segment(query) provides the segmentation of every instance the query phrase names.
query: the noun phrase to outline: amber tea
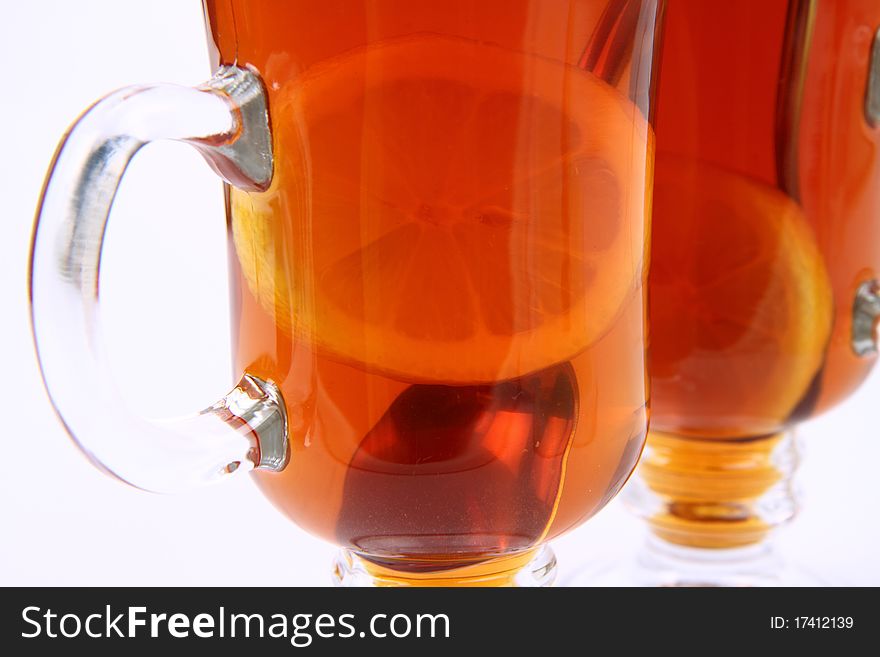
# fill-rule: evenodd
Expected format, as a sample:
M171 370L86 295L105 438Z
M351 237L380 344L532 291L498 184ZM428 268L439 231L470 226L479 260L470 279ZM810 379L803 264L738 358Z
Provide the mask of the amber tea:
M880 5L869 0L793 0L722 2L671 0L667 8L657 111L657 142L651 294L652 448L642 470L647 485L663 500L663 511L650 517L656 533L675 543L708 548L738 547L761 541L771 527L791 518L795 510L788 481L796 462L785 430L841 401L864 379L876 359L853 345L853 303L860 288L876 278L880 260L878 132L865 112L871 50L880 16Z
M266 84L276 160L273 182L263 194L231 190L228 206L238 287L236 362L251 373L278 383L290 410L291 465L281 474L260 474L259 485L281 510L307 530L353 550L373 563L404 572L463 567L495 557L523 553L582 522L605 504L627 479L640 453L646 432L643 294L652 139L647 119L630 94L630 76L650 74L636 59L623 61L611 79L583 66L583 57L608 2L326 2L252 3L208 2L219 59L256 67Z

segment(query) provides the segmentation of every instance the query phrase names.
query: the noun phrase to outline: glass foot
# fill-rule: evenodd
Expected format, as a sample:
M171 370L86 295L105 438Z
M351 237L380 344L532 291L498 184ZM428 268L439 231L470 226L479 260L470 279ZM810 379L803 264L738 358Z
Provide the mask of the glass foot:
M566 586L653 587L813 587L826 585L821 579L780 556L773 548L772 544L764 543L739 548L725 549L690 548L672 544L650 535L641 550L634 556L622 562L607 561L591 564L577 570L561 583Z
M334 559L332 576L335 586L352 587L398 586L435 587L547 587L554 583L557 573L556 556L547 544L526 553L489 560L478 564L446 570L429 572L404 572L375 564L349 550L341 550Z

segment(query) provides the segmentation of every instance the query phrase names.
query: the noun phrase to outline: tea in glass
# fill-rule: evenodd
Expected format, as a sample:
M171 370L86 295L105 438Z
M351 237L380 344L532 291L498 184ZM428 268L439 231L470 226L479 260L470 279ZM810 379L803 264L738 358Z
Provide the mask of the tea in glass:
M798 458L787 430L837 403L858 386L875 363L875 353L854 346L854 313L861 290L876 280L880 266L880 136L865 110L877 29L880 24L880 5L866 0L819 2L812 0L713 2L670 0L667 9L658 102L651 305L652 432L642 471L647 496L637 503L658 536L677 545L701 548L740 548L759 544L773 527L791 518L796 510L790 480Z
M291 463L283 473L259 475L261 489L285 514L303 527L397 573L463 568L502 556L522 554L585 520L607 502L627 479L641 451L647 423L642 311L652 140L647 118L629 91L650 78L642 63L650 39L619 63L613 84L579 65L607 2L546 3L506 2L378 2L208 3L221 60L246 61L266 80L278 165L270 188L262 193L230 192L229 213L238 289L236 362L242 369L278 383L291 409ZM653 3L634 3L632 30L651 13ZM234 38L235 25L248 25L248 35Z

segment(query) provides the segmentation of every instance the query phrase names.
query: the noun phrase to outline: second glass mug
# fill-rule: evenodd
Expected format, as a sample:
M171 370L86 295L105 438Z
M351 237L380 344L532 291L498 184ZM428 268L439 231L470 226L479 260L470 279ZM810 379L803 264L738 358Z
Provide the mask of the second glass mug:
M875 0L740 0L735 3L671 0L666 7L656 129L657 142L650 322L651 326L652 428L638 474L625 495L652 530L638 567L603 575L607 581L670 585L806 585L816 580L772 551L773 530L794 518L798 507L792 479L800 459L791 432L799 424L840 403L860 385L877 362L880 291L880 3Z
M647 427L644 293L653 142L649 119L658 0L352 2L337 0L250 3L207 0L204 6L216 75L203 87L135 86L110 95L84 114L61 144L45 188L34 236L30 278L34 332L47 391L71 435L97 465L135 486L163 492L256 470L257 484L282 513L308 531L343 547L334 575L343 584L545 585L555 577L555 561L545 542L578 525L605 505L628 479L642 449ZM243 379L222 401L188 419L158 423L130 415L112 385L99 338L98 285L103 233L117 186L129 161L144 143L164 137L193 144L227 182L227 218L232 245L234 362Z

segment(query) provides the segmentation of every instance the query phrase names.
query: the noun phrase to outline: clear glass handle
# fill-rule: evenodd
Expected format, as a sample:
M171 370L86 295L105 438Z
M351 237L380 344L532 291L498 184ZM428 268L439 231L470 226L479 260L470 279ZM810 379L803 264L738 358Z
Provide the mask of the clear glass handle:
M219 480L255 468L281 470L288 461L287 420L282 396L275 384L246 374L235 388L215 404L193 416L176 420L152 421L132 414L126 407L112 381L102 343L98 313L100 268L104 231L117 188L130 160L144 144L157 139L172 139L192 144L227 182L246 189L263 190L271 181L273 166L267 107L263 86L257 76L242 68L224 67L204 86L193 88L165 85L130 87L111 94L93 106L74 124L60 145L47 178L35 224L30 267L30 288L33 331L44 382L53 404L70 435L95 464L132 485L149 490L167 492ZM157 410L161 410L163 396L173 394L174 384L156 390Z

